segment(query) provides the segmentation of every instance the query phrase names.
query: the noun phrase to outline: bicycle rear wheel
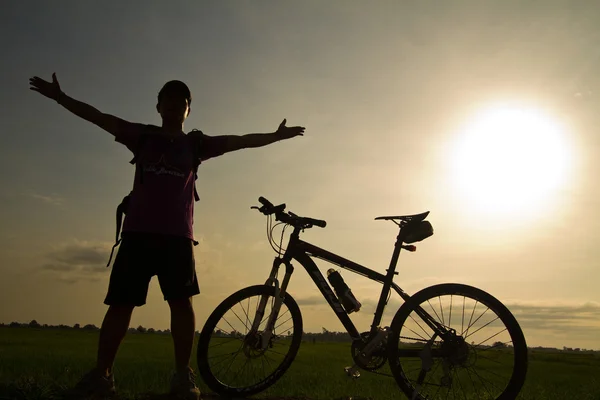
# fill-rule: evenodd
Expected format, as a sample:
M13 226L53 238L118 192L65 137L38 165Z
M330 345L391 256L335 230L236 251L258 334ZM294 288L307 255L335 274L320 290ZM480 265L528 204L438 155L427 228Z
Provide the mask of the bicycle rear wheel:
M265 390L276 382L290 366L298 351L302 336L302 318L298 305L287 292L275 322L273 334L266 349L261 349L260 342L275 300L275 288L271 286L257 285L242 289L231 295L218 306L209 317L202 330L198 343L197 355L198 369L205 383L214 391L220 395L236 397L251 396ZM268 296L264 315L256 332L251 332L256 310L263 295Z
M391 331L388 341L388 352L390 367L398 384L410 400L462 399L511 400L516 398L524 383L527 369L527 346L522 330L513 315L500 301L482 290L462 284L441 284L426 288L418 292L398 310L392 322ZM455 330L444 338L438 337L416 312L418 306L446 328Z

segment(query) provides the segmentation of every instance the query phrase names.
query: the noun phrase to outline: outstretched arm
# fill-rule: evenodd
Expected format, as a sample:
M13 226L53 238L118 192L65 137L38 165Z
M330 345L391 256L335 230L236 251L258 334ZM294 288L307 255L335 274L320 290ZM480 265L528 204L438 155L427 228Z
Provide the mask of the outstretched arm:
M274 133L254 133L243 135L224 135L225 143L224 153L246 148L253 148L265 146L281 140L292 138L296 136L303 136L304 129L306 128L298 126L292 127L285 127L286 121L285 118Z
M61 89L56 77L55 73L52 74L52 82L46 81L36 76L30 79L31 90L36 91L44 96L54 100L68 110L79 117L88 121L96 125L115 136L127 130L131 130L135 124L129 122L115 116L103 113L90 105L74 99L65 94Z

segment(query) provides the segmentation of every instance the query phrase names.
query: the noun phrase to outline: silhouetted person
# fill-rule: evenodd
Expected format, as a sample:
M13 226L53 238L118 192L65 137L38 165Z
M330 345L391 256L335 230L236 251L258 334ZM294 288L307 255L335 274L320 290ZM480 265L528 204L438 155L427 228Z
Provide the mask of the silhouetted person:
M117 117L103 113L89 105L71 98L62 91L54 73L50 83L36 76L30 79L31 89L53 100L74 114L98 126L113 135L117 141L132 151L137 159L134 183L123 227L121 247L115 259L104 304L109 306L101 327L96 367L88 372L75 387L73 393L80 398L94 394L115 394L113 364L119 346L127 331L134 307L145 304L149 283L152 276L157 275L162 292L171 309L171 331L174 343L176 370L171 379L171 393L186 399L197 400L200 395L190 363L195 329L195 318L191 297L200 293L195 270L193 225L195 170L195 163L236 150L263 146L303 134L304 127L285 127L285 118L275 133L261 134L208 136L199 131L184 133L184 122L190 112L191 92L182 81L169 81L160 89L156 108L162 119L162 126L132 123ZM146 138L137 155L141 134Z

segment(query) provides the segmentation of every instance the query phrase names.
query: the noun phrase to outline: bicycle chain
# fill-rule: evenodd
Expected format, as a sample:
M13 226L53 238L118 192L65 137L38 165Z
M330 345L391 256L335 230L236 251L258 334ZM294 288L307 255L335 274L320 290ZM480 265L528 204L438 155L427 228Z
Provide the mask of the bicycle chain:
M375 370L365 370L361 369L361 371L362 371L378 375L394 378L395 377L391 374L380 372L379 372ZM424 339L418 338L414 338L401 336L398 338L403 339L405 339L419 341L427 342L429 341Z
M363 371L374 374L389 377L395 378L394 377L392 374L383 373L381 372L366 370L362 370L361 368L361 371ZM427 342L429 341L424 339L418 338L414 338L401 336L399 338L401 339L405 339L419 341Z

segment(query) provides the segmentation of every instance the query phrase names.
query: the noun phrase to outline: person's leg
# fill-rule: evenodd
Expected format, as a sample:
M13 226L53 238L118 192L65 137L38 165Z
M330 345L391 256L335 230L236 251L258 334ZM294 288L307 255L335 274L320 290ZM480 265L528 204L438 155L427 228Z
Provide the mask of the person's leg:
M124 237L112 268L108 290L104 303L109 306L101 327L98 345L96 366L81 378L74 388L67 393L67 398L80 399L90 396L113 396L116 392L112 367L120 345L128 329L134 307L145 304L148 287L151 277L152 266L147 264L152 255L146 256L147 252L143 242L136 237Z
M192 303L192 297L179 299L168 300L171 312L171 332L174 344L175 360L176 367L178 371L188 371L193 345L195 330L195 316Z
M119 347L128 330L131 317L135 305L111 305L107 311L101 327L98 348L96 369L103 375L108 377L112 374L112 370L115 358Z
M199 399L200 391L195 382L195 376L191 367L190 363L195 333L195 318L191 297L200 293L195 270L193 243L190 239L175 237L166 237L164 248L161 258L161 265L158 269L158 279L164 298L168 302L171 312L171 328L174 347L176 371L171 380L171 393L181 398L193 400Z
M114 361L120 345L128 330L133 310L137 306L141 306L145 304L150 281L153 275L152 254L152 242L146 235L132 234L124 234L123 239L113 265L107 294L104 303L110 307L106 313L101 327L97 355L97 370L106 376L111 375Z

